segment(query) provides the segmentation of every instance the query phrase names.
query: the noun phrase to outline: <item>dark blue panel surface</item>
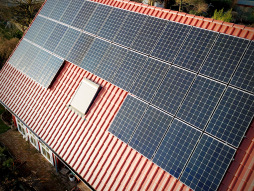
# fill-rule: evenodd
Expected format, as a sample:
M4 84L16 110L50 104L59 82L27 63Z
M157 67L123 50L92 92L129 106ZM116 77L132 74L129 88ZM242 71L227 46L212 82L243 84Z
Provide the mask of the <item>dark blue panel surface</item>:
M213 116L207 127L206 132L210 133L215 136L230 144L235 145L233 146L238 147L241 141L253 118L254 112L253 114L254 108L254 96L235 89L229 87L226 91Z
M96 8L93 13L84 29L84 30L93 34L97 34L97 33L105 21L112 10L113 9L112 7L101 4L98 4Z
M140 29L131 47L132 48L138 51L148 54L150 54L151 50L155 47L157 41L161 35L164 29L169 22L168 21L153 17L147 17L147 18L144 22L144 23Z
M50 20L46 20L46 21L36 37L35 37L33 42L41 46L42 48L43 46L53 31L57 24L57 23Z
M58 2L58 1L62 1L60 0L47 0L45 4L40 12L40 14L44 15L45 16L49 16L50 14L51 13Z
M177 117L178 117L187 122L201 129L205 129L204 128L218 101L225 87L225 85L223 85L214 81L198 76L194 82L177 115Z
M153 160L154 164L155 163L175 177L178 178L193 150L201 134L201 132L175 119L170 127Z
M112 81L113 75L118 69L121 65L123 59L124 59L127 52L127 49L111 44L106 51L105 54L97 67L94 74L110 82Z
M166 76L158 90L155 95L151 103L160 108L172 114L175 114L180 105L192 82L194 80L195 74L186 71L172 66L169 70Z
M122 9L113 9L111 13L110 14L102 27L98 33L98 36L102 37L109 40L113 40L114 37L119 29L121 25L124 25L125 21L128 17L128 13L130 12Z
M46 21L46 19L38 15L34 21L33 22L26 34L24 38L25 38L33 42L35 38L39 33L40 35L40 32L43 26Z
M145 114L133 135L129 143L130 146L149 159L151 159L151 158L162 140L162 138L170 124L172 117L150 106L149 106Z
M165 29L160 38L157 44L151 54L154 57L164 60L164 61L173 62L173 61L177 54L186 37L191 29L191 26L185 25L175 22L168 22L168 24Z
M246 53L242 60L233 77L231 83L231 85L237 86L238 87L249 91L253 93L254 93L254 53L254 42L252 41L246 52Z
M196 72L198 71L201 65L205 59L215 40L218 34L219 33L217 33L199 28L193 28L190 32L179 53L174 62L174 64L178 65Z
M130 12L128 18L122 26L119 31L115 37L113 41L116 43L129 47L130 47L138 33L138 32L143 25L143 24L146 20L148 17L147 15L139 14L134 12Z
M99 39L95 39L91 46L87 52L87 53L80 66L81 67L90 72L94 74L98 64L99 64L110 44L110 43L107 42L103 40Z
M95 38L91 36L84 33L81 33L81 34L78 39L73 46L67 57L67 60L77 65L80 65L82 61L83 60L86 53L94 39Z
M163 79L166 73L170 66L169 65L153 59L149 58L147 62L144 65L140 73L137 77L135 82L134 82L130 92L139 97L149 102L150 102L156 91Z
M110 132L120 139L126 143L128 143L129 139L130 139L132 134L142 118L143 115L148 105L141 101L129 95L128 95L124 102L113 121L109 128L109 132Z
M68 28L69 27L59 24L57 24L55 28L47 40L43 47L48 50L52 52L54 52L55 48L56 48L60 41L63 37L65 33Z
M49 18L51 18L58 21L60 20L65 11L68 11L67 8L69 4L72 1L68 0L58 0L55 7L54 8L49 16Z
M201 69L200 73L221 81L225 82L225 83L229 82L230 79L245 50L249 41L244 39L238 38L231 36L223 34L220 34L214 46L208 56L207 59Z
M83 29L89 20L95 9L98 4L94 2L90 1L85 1L85 2L79 11L79 12L74 19L71 25L77 28L82 29Z
M123 89L127 91L130 91L130 87L131 89L133 83L143 67L147 60L147 57L142 55L135 52L129 51L126 55L126 56L123 60L121 65L117 71L116 72L112 80L112 83Z
M201 139L190 160L183 174L180 179L183 183L191 188L191 189L199 191L217 190L218 187L235 153L234 149L208 136L204 134Z
M78 13L80 9L84 3L86 1L82 0L71 0L71 1L66 10L62 16L60 20L60 21L69 25L72 23L75 17Z
M81 32L75 30L71 28L68 28L68 29L64 35L62 39L59 43L54 52L56 54L64 58L66 58L69 52L78 38L81 33Z

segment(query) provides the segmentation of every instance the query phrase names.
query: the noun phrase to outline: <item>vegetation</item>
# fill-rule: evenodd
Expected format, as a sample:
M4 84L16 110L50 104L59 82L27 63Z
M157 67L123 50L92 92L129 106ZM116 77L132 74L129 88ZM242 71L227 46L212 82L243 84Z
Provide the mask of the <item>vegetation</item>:
M220 20L226 22L231 22L232 20L232 9L228 10L227 12L223 12L223 9L222 9L218 11L216 10L218 9L216 9L212 18L216 20Z
M10 129L10 127L4 123L2 119L2 115L7 112L9 111L6 111L4 107L0 104L0 117L1 115L0 122L0 134L5 132ZM1 156L1 152L0 154Z

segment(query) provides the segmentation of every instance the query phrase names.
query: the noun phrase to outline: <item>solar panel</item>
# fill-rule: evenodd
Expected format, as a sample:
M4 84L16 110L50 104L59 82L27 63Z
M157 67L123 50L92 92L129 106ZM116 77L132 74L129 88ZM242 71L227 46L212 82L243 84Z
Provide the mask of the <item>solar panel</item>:
M180 179L183 183L189 187L194 190L217 190L218 187L235 153L234 149L208 136L204 134L201 139L188 163L184 172Z
M210 121L206 130L209 133L236 147L238 147L253 118L254 104L254 96L252 95L229 87L226 91L223 97Z
M197 142L201 134L201 132L183 123L176 119L175 118L160 146L153 160L154 164L155 163L177 178L179 178L180 174L181 173Z
M63 60L52 55L47 64L45 64L45 65L42 71L43 71L42 75L40 79L41 83L44 87L48 88L52 82L52 81L60 68L62 66L63 62Z
M60 0L47 0L45 4L40 12L40 14L41 14L48 17L53 10L56 5Z
M56 5L52 11L49 15L49 18L51 18L58 21L60 20L63 14L67 8L69 4L72 1L68 0L61 0L57 1Z
M128 95L125 100L117 114L110 126L108 131L110 132L120 139L126 143L128 143L129 139L130 139L132 134L142 118L143 115L148 105L145 103L129 95Z
M168 62L173 62L173 61L177 54L186 37L191 29L191 26L181 24L181 23L172 22L168 21L168 23L166 27L153 50L151 54L151 56L161 59Z
M78 13L85 1L83 0L71 0L70 4L69 4L61 18L60 21L69 25L72 23L75 17Z
M67 60L77 65L81 64L82 60L83 60L86 53L94 39L95 38L91 36L84 33L81 33L81 34L70 51L67 57Z
M135 82L134 82L132 87L130 91L133 94L149 102L150 102L162 80L170 66L169 65L159 61L150 58L147 60L149 61L144 64L144 66L141 71L137 77Z
M155 17L151 17L149 15L140 29L133 43L130 47L136 50L144 53L149 54L156 44L157 41L161 35L161 33L162 33L169 22L165 20L160 19Z
M121 25L124 25L125 21L128 16L128 11L121 9L113 9L109 16L108 17L104 24L101 28L98 33L98 36L102 37L108 40L112 40L114 37L116 33L119 29Z
M34 61L32 67L29 68L28 73L27 73L29 77L30 77L36 81L41 84L40 80L41 76L43 76L44 71L43 70L44 66L48 63L49 58L51 57L50 53L47 52L41 49L37 55L37 56Z
M85 2L74 19L71 25L77 28L82 29L84 28L90 18L90 17L96 8L97 4L97 3L89 1L85 1Z
M129 145L143 155L149 159L151 159L158 146L162 139L162 138L170 124L172 117L150 106L149 106L145 114L137 128L135 132L134 130L133 136L130 140Z
M195 74L186 71L172 66L169 70L166 76L158 90L155 95L151 103L160 108L174 115L179 107L185 96L193 80L194 80Z
M216 82L205 78L203 77L198 76L194 82L181 107L176 116L187 122L201 129L205 129L204 128L218 101L225 88L225 85Z
M111 44L107 50L106 51L102 59L97 67L95 71L95 74L106 80L111 82L113 75L118 69L120 67L121 63L127 52L127 49Z
M18 67L20 63L20 62L23 58L26 53L29 49L29 48L31 45L30 43L25 40L22 40L16 49L13 54L10 58L8 62L14 66L18 69Z
M68 29L61 40L58 45L54 51L54 53L64 58L66 58L69 52L78 38L80 36L81 32L73 29L72 28L68 28Z
M201 69L200 73L223 82L228 83L235 69L245 50L249 41L244 39L238 38L231 36L223 34L220 34L214 46L209 54L207 59Z
M93 34L97 34L98 31L101 27L107 18L110 13L113 9L112 7L101 4L98 4L96 8L93 13L84 29L84 30Z
M254 42L252 41L245 54L241 62L234 75L230 84L243 89L251 92L254 93L254 63Z
M129 47L130 47L138 33L138 32L143 25L143 24L149 16L145 15L132 12L130 12L127 20L126 20L124 25L122 25L119 31L115 37L113 41L116 43Z
M143 67L146 62L148 57L145 56L132 51L128 51L124 59L123 60L121 65L117 71L116 71L112 80L112 83L123 89L127 91L130 91L131 88L133 83Z
M199 28L194 27L190 32L190 33L187 37L174 62L174 64L178 65L191 70L197 72L208 54L218 34L219 33L217 33Z
M81 67L90 72L94 74L95 74L95 70L100 62L100 61L103 57L103 56L108 48L110 44L106 41L96 38L87 52L87 53L84 58L80 66Z
M42 17L39 14L33 22L26 34L24 38L29 39L27 40L33 41L36 36L40 33L41 29L46 21L46 19Z
M30 67L33 67L33 64L36 57L40 51L40 48L37 47L31 44L26 52L24 56L20 62L18 66L18 69L24 73L27 74L29 70Z
M43 46L56 26L57 25L56 22L54 22L50 20L47 19L43 26L42 27L38 34L34 39L33 42L42 47L43 47Z
M69 27L59 24L57 24L53 31L47 40L43 47L48 50L52 52L54 52L55 49L65 33L68 28Z

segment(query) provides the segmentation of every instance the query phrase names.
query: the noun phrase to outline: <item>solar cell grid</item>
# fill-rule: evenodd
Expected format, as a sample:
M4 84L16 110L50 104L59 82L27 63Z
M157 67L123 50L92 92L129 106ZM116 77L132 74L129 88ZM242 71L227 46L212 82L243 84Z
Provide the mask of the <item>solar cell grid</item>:
M86 1L82 0L69 0L71 1L65 11L60 20L60 21L69 25L72 23L75 17L78 13L80 9L84 3Z
M208 136L204 134L201 139L196 148L189 162L188 163L184 172L180 179L183 183L191 188L191 189L199 191L204 190L217 190L218 187L235 153L234 149Z
M77 65L80 65L82 61L83 60L86 53L94 39L95 38L91 36L84 33L81 33L81 34L70 51L67 57L67 60Z
M169 70L166 76L155 95L151 103L156 106L174 115L178 109L186 94L193 80L194 80L195 74L186 71L172 66Z
M234 75L230 84L243 89L251 92L254 93L254 63L254 42L252 41L245 54Z
M40 14L41 14L48 17L53 10L56 5L60 0L47 0L45 4L40 12Z
M112 83L125 90L128 91L131 89L133 83L143 67L146 62L148 57L145 56L132 51L128 51L121 65L117 71L116 71L112 80Z
M250 94L229 87L226 91L223 97L210 121L206 130L206 132L211 133L211 134L236 147L238 147L241 141L253 118L254 104L254 96Z
M69 4L72 1L68 0L58 0L52 11L49 15L49 18L51 18L58 21L60 20L63 14L67 8Z
M150 102L156 91L161 82L162 82L163 78L166 74L170 66L169 65L154 59L149 58L147 62L144 65L136 79L130 91L133 94L137 96L146 101Z
M120 26L125 24L125 21L128 17L129 11L128 11L121 9L115 9L117 8L113 9L109 16L108 16L106 21L104 23L104 25L103 25L98 33L98 37L99 36L111 41L114 37L118 30L119 30Z
M130 47L138 33L138 32L143 25L143 24L149 16L145 15L132 12L130 12L127 20L126 20L124 25L122 25L119 31L115 37L113 41L124 46Z
M114 72L118 70L118 69L121 65L123 59L124 59L127 52L127 49L111 44L107 50L106 50L105 54L97 67L95 71L95 74L108 81L111 82L113 77Z
M39 34L41 29L46 21L46 19L45 18L40 16L39 14L33 22L26 34L24 38L29 39L27 40L33 41L35 37Z
M228 83L232 75L246 48L249 41L245 39L238 38L231 36L223 34L220 34L214 46L208 56L201 69L200 73L223 82Z
M159 144L162 140L162 138L170 124L172 117L150 106L149 106L145 114L133 135L129 142L129 145L136 150L149 159L151 159Z
M151 54L151 56L161 59L168 62L173 62L173 61L177 54L186 37L191 29L191 26L185 25L179 23L173 22L168 21L168 23L165 29L159 39Z
M177 117L193 125L198 128L203 129L204 129L205 126L217 103L225 88L225 85L216 82L205 78L203 77L198 76L193 83L193 84L186 97L183 102L181 107L177 114Z
M89 20L92 14L96 8L97 4L97 3L89 1L85 1L85 2L74 19L71 25L77 28L82 29L83 29Z
M201 132L183 123L176 119L175 118L160 146L153 160L154 164L155 163L177 178L179 178L180 174L182 171L187 161L190 156L192 151L198 140L201 134Z
M40 31L34 39L34 41L33 42L42 47L43 47L43 46L53 31L57 24L55 24L57 23L47 19L43 26L42 27Z
M68 28L68 29L61 40L58 45L54 51L54 53L64 58L66 58L69 52L78 38L80 36L81 32L73 29L72 28Z
M112 7L101 4L98 4L92 15L84 29L84 30L93 34L97 34L97 33L107 18L110 13L113 9Z
M54 52L55 49L64 35L66 31L68 28L69 27L59 24L58 23L50 35L43 47L44 48L52 52Z
M157 41L161 35L168 23L168 21L153 17L148 16L135 38L133 43L130 47L138 51L148 54L150 54L151 51L156 44Z
M194 27L190 32L178 54L174 62L174 64L178 65L196 72L198 71L201 65L205 59L215 40L218 34L219 33L217 33L199 28Z
M123 141L123 142L128 143L129 139L130 139L132 134L142 118L143 115L148 105L145 103L129 95L128 95L125 100L109 128L109 132L110 132Z

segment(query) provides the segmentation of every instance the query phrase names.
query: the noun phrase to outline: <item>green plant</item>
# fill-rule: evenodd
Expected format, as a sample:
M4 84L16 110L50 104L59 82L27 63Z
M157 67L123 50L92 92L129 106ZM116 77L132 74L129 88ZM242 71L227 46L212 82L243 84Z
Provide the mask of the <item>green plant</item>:
M223 9L222 9L218 11L216 10L218 9L216 9L212 18L216 20L218 20L226 22L231 22L232 18L232 9L228 10L227 12L223 12Z

